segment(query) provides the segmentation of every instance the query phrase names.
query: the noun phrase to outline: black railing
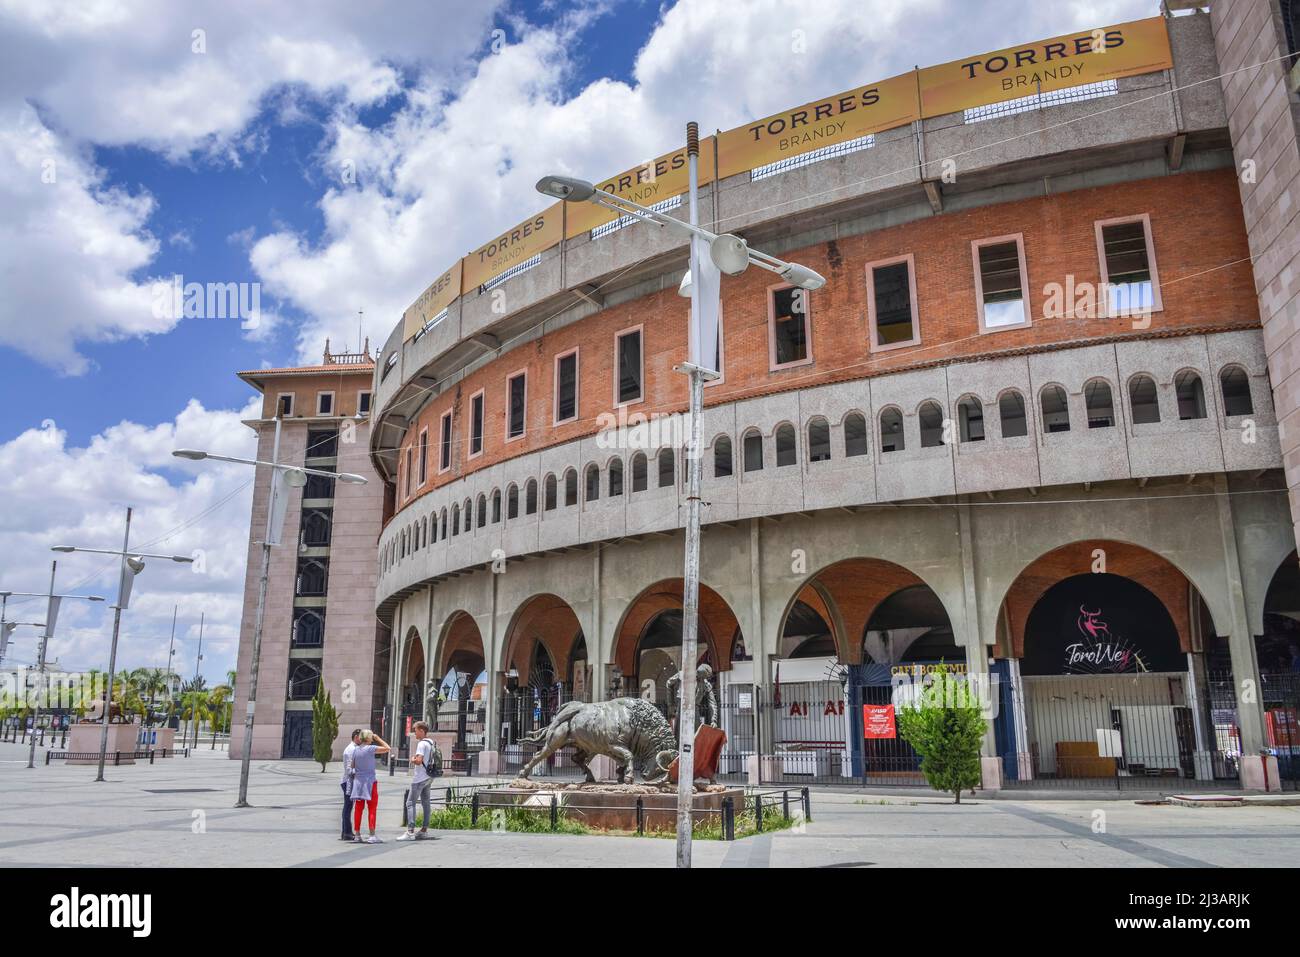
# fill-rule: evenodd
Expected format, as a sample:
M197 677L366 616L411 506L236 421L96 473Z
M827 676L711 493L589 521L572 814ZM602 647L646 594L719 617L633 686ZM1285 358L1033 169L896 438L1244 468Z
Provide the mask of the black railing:
M153 765L157 757L167 758L180 755L187 759L190 755L190 748L183 749L157 749L129 752L115 751L106 753L105 761L116 766L120 766L124 758L132 760L146 760ZM45 763L48 767L53 760L97 761L100 756L99 752L74 752L50 750L45 753Z

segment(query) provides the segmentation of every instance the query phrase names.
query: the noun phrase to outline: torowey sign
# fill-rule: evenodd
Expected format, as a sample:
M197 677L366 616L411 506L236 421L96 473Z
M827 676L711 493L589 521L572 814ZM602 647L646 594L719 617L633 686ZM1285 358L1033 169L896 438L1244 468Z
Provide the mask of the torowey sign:
M867 84L700 139L699 180L701 184L927 118L1034 94L1170 69L1173 62L1164 18L1153 18L1081 31L918 70ZM475 290L551 246L613 220L615 213L586 202L575 204L559 203L500 235L465 257L440 277L405 314L404 339L408 339L456 297ZM643 205L652 205L688 191L686 153L683 147L597 183L600 188Z

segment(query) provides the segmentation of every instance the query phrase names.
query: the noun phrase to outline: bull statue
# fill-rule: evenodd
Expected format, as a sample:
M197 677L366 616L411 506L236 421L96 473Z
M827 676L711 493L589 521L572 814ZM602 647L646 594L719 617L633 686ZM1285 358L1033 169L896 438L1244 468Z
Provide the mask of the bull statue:
M678 753L676 739L666 719L654 704L641 698L624 697L596 703L570 702L558 711L549 725L521 738L525 743L545 743L518 776L526 780L533 769L561 748L572 744L575 748L575 760L584 771L587 783L597 782L587 762L595 755L602 754L615 760L619 784L633 783L638 770L645 784L656 784L666 779L670 765Z

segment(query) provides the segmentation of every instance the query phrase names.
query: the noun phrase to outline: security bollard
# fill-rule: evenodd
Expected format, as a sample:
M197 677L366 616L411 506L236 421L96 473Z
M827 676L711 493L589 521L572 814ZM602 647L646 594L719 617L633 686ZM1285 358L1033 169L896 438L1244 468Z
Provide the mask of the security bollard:
M761 833L763 829L763 800L761 795L755 795L755 808L756 830Z
M638 796L636 803L636 831L639 836L644 835L644 826L645 822L644 807L644 803L642 798Z
M790 816L789 795L789 790L783 790L782 794L783 816L785 820L789 820Z
M471 827L476 826L479 813L479 796L476 791L471 798Z
M804 815L804 822L811 822L810 789L805 785L801 790Z
M557 829L558 825L558 798L556 794L552 793L550 807L550 826L553 831Z

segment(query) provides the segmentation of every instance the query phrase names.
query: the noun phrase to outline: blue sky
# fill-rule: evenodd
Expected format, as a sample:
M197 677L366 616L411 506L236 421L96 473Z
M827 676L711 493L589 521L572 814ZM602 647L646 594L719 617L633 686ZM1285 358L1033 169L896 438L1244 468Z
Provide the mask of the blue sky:
M140 581L124 626L124 665L162 663L174 605L180 605L181 640L194 642L200 609L206 613L207 672L219 677L234 661L248 542L248 476L237 468L177 462L169 450L184 445L250 452L252 432L239 423L254 393L233 375L237 370L317 360L325 341L356 347L359 308L373 347L382 343L404 309L455 258L545 205L531 185L546 170L598 178L664 152L679 143L686 120L723 129L797 103L926 64L1071 30L1155 15L1155 0L1073 0L1047 5L1015 0L751 0L743 5L712 0L376 1L321 0L310 17L268 0L123 0L119 4L0 6L0 228L0 495L0 589L42 590L53 543L116 546L125 505L136 508L134 542L204 558L201 572L152 567ZM150 310L154 281L177 274L189 281L260 283L264 323L253 332L228 319L171 319ZM71 668L105 665L107 613L79 607L66 613L52 651ZM113 578L104 565L76 555L64 559L59 582L112 594ZM14 661L30 658L35 639L20 634Z

